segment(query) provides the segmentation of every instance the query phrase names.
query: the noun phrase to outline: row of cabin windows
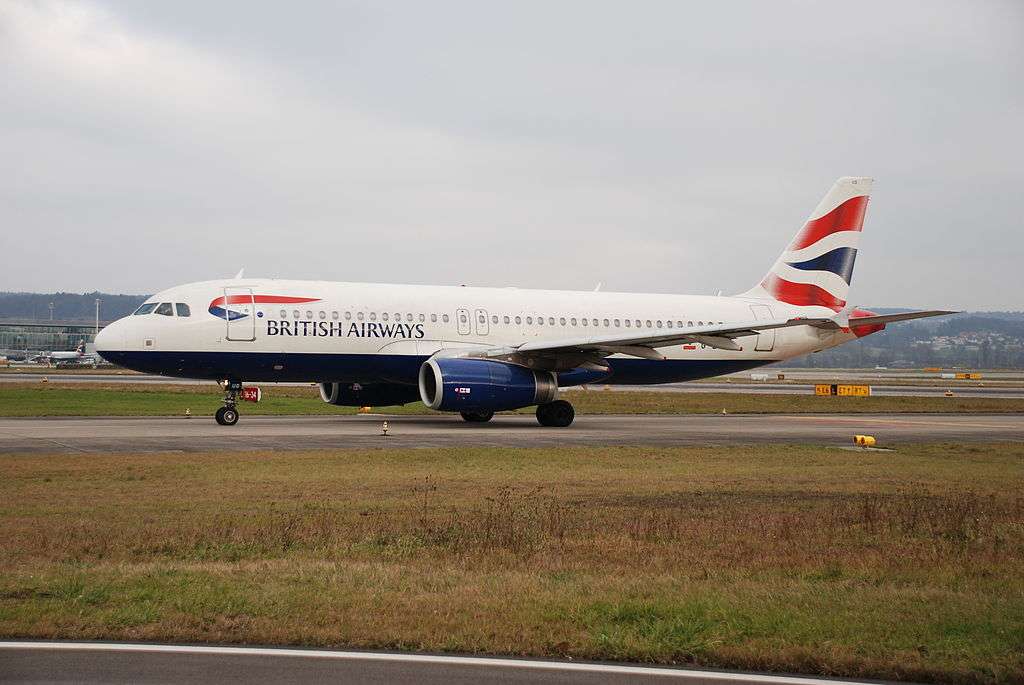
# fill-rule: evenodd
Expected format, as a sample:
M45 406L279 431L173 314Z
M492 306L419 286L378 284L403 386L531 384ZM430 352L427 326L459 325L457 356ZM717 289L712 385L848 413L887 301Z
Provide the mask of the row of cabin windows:
M557 322L560 326L607 327L666 328L684 327L683 320L658 320L558 317ZM490 315L490 323L496 325L500 322L507 325L513 322L517 325L522 325L524 320L527 325L556 325L556 317L531 316ZM440 319L444 323L450 323L449 314L414 314L390 313L385 312L380 314L380 320L387 321L426 322L428 316L431 323L435 323ZM333 320L343 319L350 322L353 318L358 321L378 321L377 312L344 312L332 311L329 316ZM487 315L477 314L477 324L488 324ZM686 327L706 325L704 321L691 321L684 322ZM329 317L326 311L320 310L315 316L321 320L325 320ZM292 309L292 319L302 319L302 311ZM468 313L459 314L460 323L469 324ZM305 319L314 320L314 310L305 310ZM279 314L282 319L288 318L288 310L281 309ZM713 325L710 320L707 325Z

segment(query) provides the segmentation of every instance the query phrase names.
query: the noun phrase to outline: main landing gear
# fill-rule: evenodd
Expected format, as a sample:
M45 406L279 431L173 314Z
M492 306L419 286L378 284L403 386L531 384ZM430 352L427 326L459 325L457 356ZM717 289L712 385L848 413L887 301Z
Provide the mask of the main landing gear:
M494 411L465 411L461 412L462 418L467 422L481 422L481 423L490 421L494 415Z
M224 383L225 393L224 406L218 409L215 415L216 422L220 425L232 426L238 422L239 416L236 405L238 395L242 388L242 383L238 381L228 381Z
M572 424L575 414L574 409L570 403L564 400L557 400L549 403L538 405L536 409L536 416L538 421L542 426L553 427L567 427Z

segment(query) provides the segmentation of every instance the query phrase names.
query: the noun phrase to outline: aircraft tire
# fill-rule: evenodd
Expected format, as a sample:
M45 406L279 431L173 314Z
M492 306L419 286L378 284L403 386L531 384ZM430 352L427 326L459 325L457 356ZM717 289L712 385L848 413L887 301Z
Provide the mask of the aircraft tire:
M234 425L238 422L239 416L238 412L234 408L226 407L220 407L215 414L215 419L219 425L223 425L230 426Z
M494 411L480 411L478 412L460 412L463 419L468 422L481 422L481 423L490 421L494 415Z
M536 412L537 420L542 426L551 427L567 427L572 424L575 414L574 409L570 403L564 400L558 400L537 406Z

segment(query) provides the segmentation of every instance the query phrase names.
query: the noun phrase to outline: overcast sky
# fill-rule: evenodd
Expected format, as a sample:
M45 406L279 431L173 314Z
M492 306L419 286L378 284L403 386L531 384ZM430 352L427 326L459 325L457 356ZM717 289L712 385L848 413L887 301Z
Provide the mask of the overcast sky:
M151 292L183 282L232 276L242 266L250 276L362 281L571 288L711 294L740 292L757 283L836 177L865 174L876 179L850 298L860 305L1024 309L1024 212L1024 2L922 2L382 2L264 3L197 0L101 2L0 0L0 290Z

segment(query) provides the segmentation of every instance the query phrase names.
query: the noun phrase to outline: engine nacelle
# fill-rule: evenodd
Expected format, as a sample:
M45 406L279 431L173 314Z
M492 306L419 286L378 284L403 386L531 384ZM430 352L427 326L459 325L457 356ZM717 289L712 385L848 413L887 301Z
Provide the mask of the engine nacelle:
M419 394L416 386L399 384L377 383L364 385L356 383L319 383L321 399L327 403L338 406L384 406L401 405L419 400Z
M521 366L493 360L466 358L439 358L428 360L422 364L419 374L419 398L430 408L442 411L502 411L551 402L557 397L558 385L555 374L547 371L535 371Z

